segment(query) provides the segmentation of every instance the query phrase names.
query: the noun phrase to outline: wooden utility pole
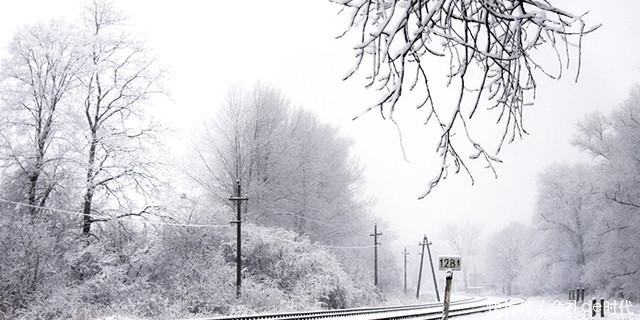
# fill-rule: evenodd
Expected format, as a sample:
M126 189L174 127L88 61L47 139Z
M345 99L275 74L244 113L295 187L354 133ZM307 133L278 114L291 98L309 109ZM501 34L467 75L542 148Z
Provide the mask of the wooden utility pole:
M432 272L433 282L434 282L435 294L438 302L440 302L440 300L437 283L435 272L434 268L431 254L429 246L433 244L432 243L428 241L428 240L425 234L423 242L426 243L427 248Z
M422 270L423 266L424 254L424 250L426 245L426 235L423 240L423 242L418 244L420 246L422 246L421 258L420 261L419 274L417 287L416 298L419 299L420 290L421 280Z
M241 202L249 198L245 196L241 196L241 188L240 181L236 179L236 195L228 198L236 203L237 215L236 220L231 221L231 224L236 224L237 228L237 241L236 264L236 297L239 298L241 294L241 272L242 268L241 253Z
M378 236L383 234L377 232L377 224L374 224L374 233L373 233L369 235L374 237L374 286L377 286L378 282L378 278L377 249L378 245L380 245L377 240Z
M402 253L404 257L404 292L406 295L407 289L407 257L409 254L406 249L406 246L404 249L404 252Z

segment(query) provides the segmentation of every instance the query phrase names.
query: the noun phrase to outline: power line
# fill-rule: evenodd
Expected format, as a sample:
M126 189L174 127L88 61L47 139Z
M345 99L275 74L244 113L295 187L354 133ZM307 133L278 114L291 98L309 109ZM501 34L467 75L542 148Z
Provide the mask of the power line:
M82 212L78 211L73 211L48 207L40 206L21 202L13 201L5 199L0 198L0 202L11 204L18 206L24 206L24 207L40 209L56 212L71 214L82 216L83 216L87 215ZM92 216L105 219L112 218L110 217L92 214L90 215Z
M281 238L272 236L260 231L255 232L257 233L264 237L274 240L287 242L299 245L306 245L320 248L333 249L369 249L374 247L376 246L339 246L325 245L309 242L293 241L295 240L285 239Z
M298 244L303 244L315 247L329 249L368 249L376 247L371 245L365 246L342 246L324 245L310 242L306 243L275 237L262 233L260 234L263 236L275 240L288 242ZM216 228L229 227L229 225L223 224L198 224L188 223L168 222L144 220L142 223L156 225L199 228ZM0 198L0 202L16 205L41 209L50 211L77 215L80 216L84 216L85 214L79 211L73 211L48 207L34 205ZM93 214L90 216L107 220L113 220L113 217L112 217Z
M156 221L142 221L142 223L148 223L153 225L157 225L176 226L183 227L204 228L214 228L229 227L229 225L217 224L200 224L178 223L171 223Z
M48 207L33 205L26 203L14 201L9 200L0 198L0 202L21 206L39 209L55 212L71 214L81 216L85 216L84 212L77 211L73 211ZM178 226L187 227L203 228L212 227L228 227L228 225L220 224L199 224L181 223L173 222L175 223L156 221L152 221L146 220L140 222L156 225ZM113 220L116 218L113 217L95 214L91 214L91 217L107 220Z

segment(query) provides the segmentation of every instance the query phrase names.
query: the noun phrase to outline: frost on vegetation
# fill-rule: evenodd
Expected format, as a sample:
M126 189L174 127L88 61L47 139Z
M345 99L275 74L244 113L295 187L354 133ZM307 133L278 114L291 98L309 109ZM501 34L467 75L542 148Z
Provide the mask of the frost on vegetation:
M95 0L86 2L83 23L69 24L58 21L18 29L7 58L0 64L0 292L0 317L13 319L180 318L324 308L339 308L368 304L380 300L382 289L374 288L369 264L371 251L340 253L337 249L360 250L358 239L373 225L366 202L359 199L360 168L350 156L351 141L341 136L337 128L322 122L310 111L288 109L285 97L259 87L231 98L227 116L210 125L226 129L227 142L218 136L206 136L188 157L191 171L170 163L164 152L163 127L149 121L149 106L157 101L165 74L153 55L121 25L122 17L109 1ZM229 184L241 179L251 206L243 206L243 284L239 300L235 295L235 234L230 222ZM380 266L394 267L390 260ZM179 192L177 185L190 192ZM385 282L391 286L391 275Z
M345 8L341 13L348 19L349 25L344 34L356 34L354 49L357 58L345 79L352 77L359 69L366 73L366 87L379 92L381 98L361 114L378 109L384 118L395 122L396 109L417 106L417 121L434 124L440 131L440 143L437 153L443 160L439 172L450 167L457 173L462 169L471 175L465 161L463 150L471 148L473 153L471 159L482 159L491 170L503 145L527 133L523 121L523 108L532 103L539 75L559 80L565 68L576 64L576 81L581 67L581 50L583 37L600 26L588 26L583 19L585 15L572 13L542 1L511 1L405 0L393 2L382 0L342 1L331 0ZM426 194L446 175L439 173L434 181L428 181ZM486 138L488 124L497 127L497 132ZM497 144L497 148L487 149L483 146ZM463 139L453 139L457 132Z
M496 232L488 239L484 262L485 274L498 292L516 295L531 295L567 294L569 289L586 288L587 297L600 297L610 300L628 300L636 304L640 298L640 278L638 273L640 245L640 220L637 213L640 206L640 193L636 185L640 178L637 143L640 139L640 88L636 86L631 91L628 99L608 115L597 112L587 115L578 124L573 144L591 155L593 162L573 164L555 164L546 168L538 177L537 197L531 225L511 224Z

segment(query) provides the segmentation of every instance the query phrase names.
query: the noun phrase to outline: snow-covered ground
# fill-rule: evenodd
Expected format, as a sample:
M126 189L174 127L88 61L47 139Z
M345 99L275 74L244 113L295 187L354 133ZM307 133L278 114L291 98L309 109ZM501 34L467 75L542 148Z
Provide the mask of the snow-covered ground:
M471 320L485 320L506 319L529 320L563 320L586 319L591 318L590 302L574 304L570 304L563 300L557 300L553 298L547 298L535 297L528 299L526 303L515 307L466 316L460 319ZM628 301L612 300L604 303L608 308L608 312L605 313L605 319L640 319L640 305L636 305ZM600 318L599 310L594 318Z
M455 319L473 320L510 320L514 319L519 320L564 320L593 319L600 318L599 310L594 318L591 317L590 302L583 304L569 304L564 300L551 297L533 297L527 299L526 303L513 307L460 317L455 317ZM627 301L613 300L606 302L609 311L605 313L605 319L612 319L616 320L629 319L629 320L636 319L640 320L640 304ZM100 320L144 320L139 318L122 316L112 316L108 317L98 318Z

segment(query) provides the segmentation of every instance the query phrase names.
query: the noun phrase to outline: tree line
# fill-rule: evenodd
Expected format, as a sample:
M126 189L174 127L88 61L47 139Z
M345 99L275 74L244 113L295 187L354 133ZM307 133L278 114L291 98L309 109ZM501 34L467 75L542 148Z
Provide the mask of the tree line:
M250 88L232 87L214 117L204 119L182 143L188 146L185 156L172 159L167 125L156 120L158 100L167 95L167 70L140 36L128 30L124 16L107 0L88 1L76 22L57 19L33 23L17 30L0 65L0 184L0 318L89 318L117 314L154 318L164 318L321 308L338 308L377 303L397 284L398 271L388 253L381 253L381 267L391 270L373 287L372 250L368 235L375 222L369 211L371 199L361 198L362 169L351 153L352 141L308 111L290 106L284 94L262 82ZM243 295L238 299L234 293L235 236L229 223L233 219L230 198L237 179L250 199L243 206Z
M515 223L509 225L489 237L487 255L491 272L491 281L506 288L508 293L543 294L563 292L580 287L614 298L622 298L636 301L640 295L640 258L638 210L640 206L640 194L637 189L640 173L639 159L640 127L640 87L636 86L630 91L629 97L607 116L599 111L586 115L578 124L572 144L592 157L592 161L588 163L552 165L539 174L537 200L531 225Z

